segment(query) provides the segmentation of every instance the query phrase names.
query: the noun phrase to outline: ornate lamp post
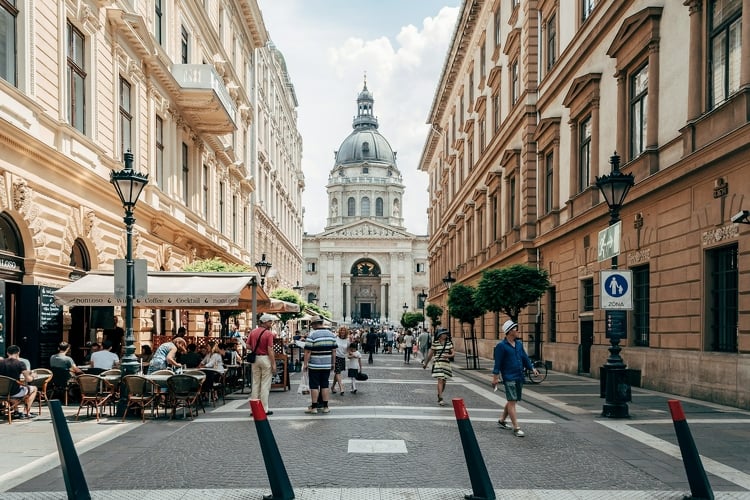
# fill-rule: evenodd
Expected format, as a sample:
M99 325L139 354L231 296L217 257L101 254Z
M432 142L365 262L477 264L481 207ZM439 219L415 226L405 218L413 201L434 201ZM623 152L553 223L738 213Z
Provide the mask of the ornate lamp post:
M261 288L264 288L266 275L272 266L272 264L266 261L266 254L262 253L261 261L255 263L254 265L260 276L261 280L260 279Z
M421 293L418 294L417 299L418 297L418 302L421 307L423 317L422 326L422 330L425 330L425 303L428 296L425 292L423 288L421 292Z
M603 407L602 416L613 418L625 418L629 416L627 403L630 399L625 374L626 366L620 354L621 349L619 345L621 332L615 325L621 325L624 311L614 311L606 310L605 317L607 328L610 332L609 339L611 344L609 348L610 355L602 368L602 389L605 399ZM624 174L619 170L620 158L615 152L610 159L612 170L611 175L603 175L596 178L596 184L604 197L609 209L610 217L609 226L615 225L620 221L620 210L629 191L635 183L633 174ZM615 254L611 259L611 269L617 269L618 263L618 258Z
M443 278L443 282L449 295L450 289L452 285L456 282L456 278L452 276L451 271L448 271L447 276ZM446 307L447 310L447 320L448 318L447 326L450 333L451 329L451 320L450 311L449 307ZM447 306L447 299L446 301L446 306Z
M135 292L135 278L132 242L133 232L133 226L135 222L134 213L135 206L142 191L148 183L148 174L140 173L133 170L133 152L127 151L124 156L125 169L111 172L110 181L114 186L125 210L124 222L126 226L126 295L125 318L125 354L121 363L122 376L137 374L139 364L134 354L133 313L134 307L133 303ZM122 415L127 401L126 391L121 391L122 396L118 406L118 414Z

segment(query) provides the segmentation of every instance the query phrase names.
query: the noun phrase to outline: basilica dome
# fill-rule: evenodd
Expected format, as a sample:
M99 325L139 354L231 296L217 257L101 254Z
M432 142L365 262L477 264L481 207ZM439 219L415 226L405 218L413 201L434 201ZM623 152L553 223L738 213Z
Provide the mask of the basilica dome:
M336 156L336 165L342 165L353 163L360 163L364 161L371 162L380 162L395 166L395 158L393 150L387 141L375 128L355 130L343 141L338 150Z
M358 112L352 123L353 131L342 143L336 153L336 165L345 165L355 163L382 163L396 167L396 156L389 143L378 131L378 121L373 112L374 99L365 82L364 86L357 99Z

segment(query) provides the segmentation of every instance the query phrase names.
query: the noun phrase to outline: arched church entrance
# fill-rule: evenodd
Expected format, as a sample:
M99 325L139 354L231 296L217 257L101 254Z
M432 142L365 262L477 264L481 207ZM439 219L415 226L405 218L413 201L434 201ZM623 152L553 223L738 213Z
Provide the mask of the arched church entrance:
M380 319L384 302L383 298L379 292L381 288L381 270L379 265L375 261L365 258L356 261L352 266L350 272L351 279L352 315L352 319L353 323L367 324L378 324Z

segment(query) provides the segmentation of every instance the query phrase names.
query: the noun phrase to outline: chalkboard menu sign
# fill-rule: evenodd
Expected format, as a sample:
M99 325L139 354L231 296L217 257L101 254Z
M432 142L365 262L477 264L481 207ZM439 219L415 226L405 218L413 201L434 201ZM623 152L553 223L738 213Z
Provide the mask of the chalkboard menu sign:
M53 293L56 289L48 287L39 286L39 330L40 360L42 364L46 365L51 356L57 352L57 347L62 337L62 306L55 304L55 299Z

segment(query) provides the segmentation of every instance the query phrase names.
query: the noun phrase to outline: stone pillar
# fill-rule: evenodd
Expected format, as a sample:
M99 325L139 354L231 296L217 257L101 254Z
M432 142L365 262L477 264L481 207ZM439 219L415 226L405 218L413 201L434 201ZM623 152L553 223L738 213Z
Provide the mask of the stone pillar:
M701 115L702 76L703 66L703 41L702 32L703 26L702 0L685 0L684 5L689 6L690 25L689 58L687 83L688 87L688 100L687 118L689 122L696 119Z
M647 108L647 120L646 149L658 150L659 101L655 91L648 99ZM648 73L648 86L650 92L651 88L655 90L659 89L659 43L656 41L649 44ZM628 158L624 151L619 154L624 158Z

